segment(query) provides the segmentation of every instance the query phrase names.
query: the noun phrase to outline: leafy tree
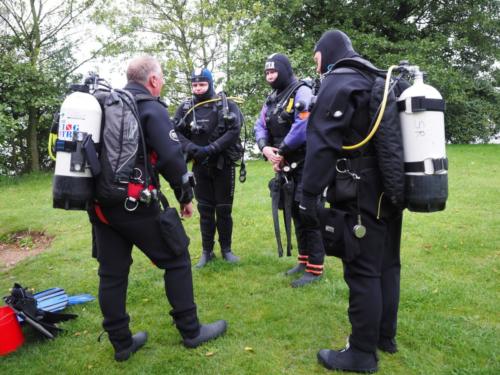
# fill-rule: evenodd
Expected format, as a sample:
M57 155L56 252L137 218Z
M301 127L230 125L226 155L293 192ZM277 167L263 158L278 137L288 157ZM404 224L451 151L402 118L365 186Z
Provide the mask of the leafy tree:
M101 13L100 22L111 28L112 32L126 34L128 38L122 41L121 48L117 48L114 52L127 54L150 53L159 58L164 68L166 83L163 94L176 105L189 93L189 77L195 67L205 67L220 74L231 53L231 46L238 44L241 28L251 20L253 14L252 1L214 0L136 0L123 9L116 6ZM226 68L225 75L219 74L215 75L219 82L229 78L229 72Z
M254 116L266 90L262 67L266 55L275 52L288 54L299 76L310 75L312 70L312 51L314 44L325 30L336 28L342 30L350 36L356 50L380 67L385 67L406 59L427 71L427 81L441 92L447 102L446 120L447 140L458 143L472 142L480 140L486 141L500 130L498 105L500 84L498 70L500 34L500 2L492 0L443 1L439 0L374 0L369 2L358 0L279 0L275 1L262 1L263 15L254 23L240 46L233 65L234 89L259 96L247 104Z
M0 45L3 58L0 61L1 67L0 94L3 98L2 127L1 134L12 150L7 152L16 163L15 168L11 162L6 164L15 171L38 171L45 161L41 149L46 138L46 125L56 104L76 69L89 59L95 57L97 51L85 61L75 61L72 52L75 47L82 44L84 37L80 23L84 23L85 18L97 1L93 0L69 0L62 2L48 2L40 0L0 0L0 36L4 42ZM11 154L23 151L17 157Z

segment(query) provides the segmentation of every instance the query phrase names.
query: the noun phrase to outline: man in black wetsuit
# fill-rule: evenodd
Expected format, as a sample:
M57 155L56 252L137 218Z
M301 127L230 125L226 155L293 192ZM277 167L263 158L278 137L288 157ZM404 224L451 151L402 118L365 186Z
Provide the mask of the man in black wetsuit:
M158 267L165 270L164 275L165 292L172 309L170 313L182 337L185 347L193 348L224 333L226 329L226 321L220 320L211 324L203 325L199 323L194 300L190 256L187 247L181 255L177 255L171 250L163 239L158 218L160 213L159 201L153 200L150 204L138 203L136 210L126 210L123 203L111 205L98 201L88 210L95 241L95 255L99 263L99 302L103 317L103 326L115 350L115 360L120 361L126 360L144 345L147 339L147 332L139 332L132 336L129 326L130 318L126 311L126 298L129 272L132 261L132 249L135 244ZM128 82L125 89L134 95L143 97L137 104L142 132L145 138L149 160L141 160L136 167L143 170L146 163L150 163L150 168L154 169L157 182L159 173L170 183L180 204L182 216L191 217L193 210L191 201L193 196L192 189L186 178L188 172L179 143L165 105L159 97L163 83L163 73L159 62L153 57L146 56L133 59L128 66L127 75Z
M360 64L375 68L369 62L363 59L354 51L350 39L339 30L325 32L315 47L315 58L318 73L325 74L316 101L310 116L307 132L307 150L303 180L303 196L300 207L302 216L309 226L320 226L315 203L318 195L328 186L327 201L347 218L345 222L349 230L343 262L344 268L344 278L349 288L349 306L348 313L352 328L347 347L339 351L323 349L318 354L318 361L329 369L362 372L374 372L378 370L376 348L393 354L398 350L395 341L400 284L400 245L402 214L402 207L389 200L382 184L382 175L374 142L368 142L366 146L352 151L346 151L342 146L355 144L364 139L369 131L371 120L369 106L373 81L359 70L348 67L333 67L339 60L347 58L357 60ZM367 230L365 235L361 229L355 225L361 225Z
M242 125L242 115L237 105L232 101L227 99L223 93L219 96L215 95L214 91L212 74L207 68L194 70L191 77L192 98L186 100L178 107L174 119L176 130L182 145L183 150L189 159L193 159L193 171L196 181L196 185L194 191L200 215L200 225L202 240L202 255L196 267L201 268L216 257L213 251L215 232L217 233L223 259L230 263L236 263L240 260L232 251L232 206L234 197L235 179L235 162L241 158L241 145L239 139L240 130Z

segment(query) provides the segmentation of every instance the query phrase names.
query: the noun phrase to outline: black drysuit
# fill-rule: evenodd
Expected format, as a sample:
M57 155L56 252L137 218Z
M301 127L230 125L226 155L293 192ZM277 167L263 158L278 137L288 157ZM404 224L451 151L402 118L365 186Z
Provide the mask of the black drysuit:
M347 212L346 221L350 238L345 241L348 245L343 259L345 280L349 288L349 317L352 327L350 345L367 352L375 352L379 338L395 338L400 287L400 244L402 215L401 210L393 206L384 194L381 173L377 162L374 142L369 142L367 146L350 152L342 150L342 146L355 144L364 139L369 132L371 117L369 111L370 96L373 80L352 68L339 68L328 74L323 81L310 117L307 132L307 150L303 180L303 193L312 196L320 194L328 185L328 201L334 209ZM351 229L358 223L358 213L366 230L366 234L362 239L355 238ZM342 43L337 43L341 58L358 56L351 50L342 51ZM356 182L349 174L337 172L344 170L346 166L361 178ZM349 160L338 162L342 157Z
M126 211L123 203L113 206L98 203L88 211L92 225L95 256L99 263L99 302L104 319L103 326L117 352L131 346L132 340L129 328L129 316L126 311L126 299L129 270L132 263L132 246L136 246L158 267L165 270L164 277L165 290L168 300L172 307L171 314L182 336L191 338L198 335L200 329L194 300L190 258L187 247L182 255L176 256L168 247L162 236L158 218L160 211L159 203L155 201L148 206L140 203L135 211ZM156 169L171 185L180 203L189 203L192 198L192 189L182 185L182 178L187 172L185 161L166 108L159 100L148 100L138 102L139 116L147 147L148 154L154 152L157 158ZM124 88L134 94L150 95L149 91L141 84L130 82Z
M228 112L235 114L233 122L225 122L222 117L222 101L212 102L200 105L187 113L191 107L207 99L189 100L179 106L174 117L177 133L183 149L188 158L193 158L193 171L196 181L196 185L194 189L200 215L200 225L203 251L207 253L213 252L215 232L217 231L220 246L222 253L231 252L233 223L231 214L234 195L235 179L235 161L231 159L229 151L234 150L239 143L239 136L242 123L242 117L238 106L228 99ZM207 150L201 158L193 156L192 150L201 148Z

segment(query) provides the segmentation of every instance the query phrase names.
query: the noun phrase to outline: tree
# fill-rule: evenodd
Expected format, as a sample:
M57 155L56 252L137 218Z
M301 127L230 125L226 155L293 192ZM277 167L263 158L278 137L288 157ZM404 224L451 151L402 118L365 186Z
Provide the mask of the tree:
M130 55L141 52L153 54L160 59L164 69L166 83L163 94L176 105L189 93L189 81L191 73L195 67L206 67L218 73L227 66L228 58L231 53L231 46L237 44L243 26L252 19L254 1L215 0L138 0L130 4L126 9L115 7L102 13L100 21L110 27L113 33L127 34L127 38L116 51ZM219 82L230 78L225 68L225 76L217 74Z
M58 2L50 2L39 0L0 0L0 36L9 43L2 43L2 54L8 58L2 60L2 67L1 94L10 100L9 108L17 108L15 116L10 116L17 124L17 141L22 148L26 145L25 153L20 156L24 164L23 171L36 171L40 169L40 161L44 159L40 155L40 123L53 109L74 71L86 61L75 61L71 53L74 48L82 43L84 36L78 22L83 23L84 18L98 1L94 0L70 0ZM8 116L9 111L4 109L3 117ZM88 58L93 58L97 52Z
M266 55L275 52L282 52L290 56L295 69L299 76L311 75L313 45L325 30L336 28L344 31L351 37L355 49L380 67L386 67L405 59L422 67L427 73L427 81L442 93L447 102L446 121L447 139L457 143L487 140L500 131L498 104L499 98L498 62L500 58L500 2L492 0L443 1L439 0L373 0L368 3L360 0L278 0L263 2L264 11L241 44L234 64L233 77L237 77L235 89L256 93L260 96L265 83L262 74L262 65ZM251 104L254 112L256 105Z

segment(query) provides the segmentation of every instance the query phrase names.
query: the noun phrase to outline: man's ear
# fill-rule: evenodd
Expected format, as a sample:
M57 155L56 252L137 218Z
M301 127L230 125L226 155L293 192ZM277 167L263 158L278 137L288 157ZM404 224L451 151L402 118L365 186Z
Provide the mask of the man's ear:
M158 87L158 80L157 80L155 75L153 74L151 74L148 78L148 82L150 86L154 88Z

